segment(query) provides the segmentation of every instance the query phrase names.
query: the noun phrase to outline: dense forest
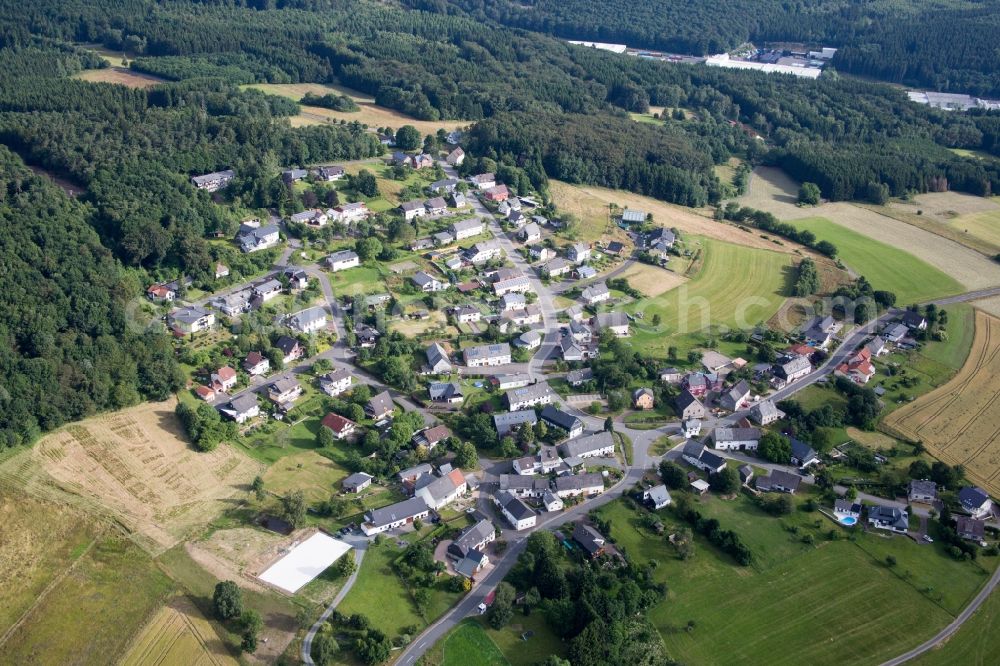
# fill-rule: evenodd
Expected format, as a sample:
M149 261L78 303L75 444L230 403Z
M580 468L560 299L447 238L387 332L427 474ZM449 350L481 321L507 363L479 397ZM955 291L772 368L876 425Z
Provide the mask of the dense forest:
M1000 14L1000 2L993 0L972 3L955 0L919 0L903 3L892 0L878 0L860 3L850 0L801 0L792 4L781 0L726 0L710 2L603 0L403 0L408 6L441 13L461 14L569 39L624 43L629 46L684 54L703 55L728 51L750 40L759 46L768 41L796 42L840 48L833 65L839 70L932 89L1000 97L1000 72L996 67Z

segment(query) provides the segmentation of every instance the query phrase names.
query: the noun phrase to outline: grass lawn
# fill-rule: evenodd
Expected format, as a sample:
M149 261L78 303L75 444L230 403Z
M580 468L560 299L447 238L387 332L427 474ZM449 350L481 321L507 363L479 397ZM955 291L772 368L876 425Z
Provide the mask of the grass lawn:
M949 610L966 598L985 578L976 564L953 561L930 547L919 546L908 539L864 536L856 543L844 538L830 542L824 537L831 529L846 537L848 533L817 513L797 512L779 519L762 514L744 497L728 501L712 497L699 502L698 510L719 520L723 529L734 529L755 553L756 563L750 567L739 567L698 536L695 557L681 563L666 540L639 526L639 515L618 501L599 510L611 523L611 537L637 562L657 559L654 577L670 586L669 599L650 610L649 617L662 635L670 657L685 663L768 664L812 664L877 663L920 643L953 618ZM884 564L884 556L890 552L898 558L897 573ZM666 525L677 524L670 510L660 512ZM941 600L923 591L927 586L940 591ZM803 543L801 536L813 534L814 544ZM693 631L684 630L689 621L694 621ZM901 574L908 569L912 575L906 580Z
M992 593L972 617L945 643L911 662L914 666L985 666L996 663L997 656L1000 652L1000 633L996 629L1000 624L1000 594Z
M332 288L336 296L353 296L357 294L366 294L377 293L387 291L379 268L368 265L362 265L357 267L328 274Z
M643 313L642 323L633 327L631 343L652 356L665 357L668 346L684 347L685 337L705 330L713 325L746 329L770 318L784 302L792 275L793 260L788 254L749 248L708 238L701 238L702 253L701 266L689 282L656 297L639 300L625 308L629 313ZM652 320L658 314L661 322L654 326Z
M173 583L135 543L119 535L110 534L100 539L79 561L71 573L58 582L38 604L24 623L18 627L3 646L3 662L13 664L42 663L114 663L127 648L132 637L174 589Z
M939 342L928 342L919 352L922 356L958 371L966 361L971 347L975 332L975 320L973 307L966 303L957 303L944 308L948 314L948 322L945 327L949 339Z
M375 627L392 637L401 634L403 628L412 625L423 627L425 624L415 608L403 582L397 575L392 567L392 563L402 552L393 543L387 540L380 545L371 545L364 558L357 580L338 608L344 614L360 613L367 616Z
M959 282L939 270L910 254L836 224L828 219L818 217L793 221L797 228L810 230L821 240L828 240L837 246L839 259L850 268L868 279L875 288L895 292L899 304L906 304L962 292L964 288Z
M348 471L328 457L317 451L305 451L280 458L267 471L263 477L266 489L281 496L295 490L302 490L308 503L314 503L328 499L332 493L339 491L339 481L348 476Z
M427 666L433 665L438 666L506 666L510 663L477 621L470 619L463 622L446 636L440 646L440 654L429 653L424 661Z
M1000 211L987 211L960 216L949 223L958 232L970 235L994 245L1000 245Z
M566 646L550 629L541 613L535 612L527 617L516 609L515 614L507 626L499 630L494 630L485 625L485 631L512 666L535 666L551 654L565 658ZM528 631L534 633L526 642L521 636Z

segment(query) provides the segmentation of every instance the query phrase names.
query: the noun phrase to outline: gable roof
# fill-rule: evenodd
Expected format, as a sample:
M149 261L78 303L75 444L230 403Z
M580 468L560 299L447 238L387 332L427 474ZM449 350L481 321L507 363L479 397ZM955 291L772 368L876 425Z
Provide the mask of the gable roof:
M581 522L577 522L574 527L573 534L573 539L592 556L598 553L604 548L606 541L605 537L593 527L585 524Z
M372 412L377 414L394 411L394 405L391 396L387 390L372 397L369 401L368 406Z
M421 497L415 497L388 506L372 510L367 515L368 521L375 526L387 525L429 511L426 503Z
M545 406L541 413L541 418L546 421L566 431L570 431L577 427L582 426L582 422L576 417L550 404Z

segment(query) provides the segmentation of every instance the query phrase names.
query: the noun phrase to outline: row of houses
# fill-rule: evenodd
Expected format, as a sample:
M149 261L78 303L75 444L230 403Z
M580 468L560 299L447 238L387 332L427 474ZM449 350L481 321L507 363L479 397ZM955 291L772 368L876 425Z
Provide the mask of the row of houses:
M439 470L439 474L435 475L431 470L429 465L424 465L400 473L400 477L406 487L411 490L413 496L406 500L384 507L366 512L362 526L362 530L368 537L427 518L431 512L439 510L450 504L469 491L468 481L460 469Z

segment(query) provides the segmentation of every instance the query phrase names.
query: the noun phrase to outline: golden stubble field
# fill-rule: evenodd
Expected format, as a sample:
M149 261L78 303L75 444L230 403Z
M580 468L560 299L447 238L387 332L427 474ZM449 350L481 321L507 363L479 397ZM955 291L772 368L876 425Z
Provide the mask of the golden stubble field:
M1000 495L1000 421L997 417L1000 412L1000 319L977 310L975 338L968 359L956 376L946 384L895 411L886 418L885 424L908 438L921 441L934 456L950 464L963 464L968 477L994 495Z
M236 666L239 662L232 657L213 627L187 597L179 595L158 611L135 638L129 649L120 662L121 666L170 666L183 664L187 666Z
M146 88L165 82L161 78L140 72L121 67L110 67L104 69L84 70L73 77L78 79L96 83L108 83L119 84L134 88Z
M0 466L0 479L7 479L33 496L69 503L110 518L125 526L146 551L155 555L171 547L204 526L229 506L242 501L253 478L263 470L262 466L229 446L221 446L211 453L197 452L184 440L174 413L174 399L160 403L147 403L128 409L92 418L57 430Z

